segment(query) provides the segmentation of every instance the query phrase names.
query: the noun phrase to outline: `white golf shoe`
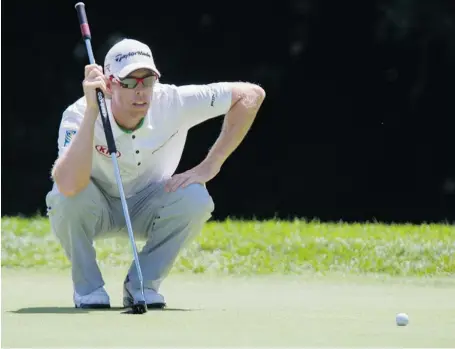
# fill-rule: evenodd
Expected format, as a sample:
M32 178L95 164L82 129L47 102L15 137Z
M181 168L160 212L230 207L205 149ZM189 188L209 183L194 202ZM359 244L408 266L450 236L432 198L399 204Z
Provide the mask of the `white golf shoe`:
M144 295L148 310L149 309L163 309L166 305L164 297L151 288L144 288ZM124 307L131 307L138 301L142 300L142 295L140 289L132 289L130 281L124 282L123 295L123 303Z
M109 296L103 286L94 291L89 294L82 296L75 291L74 292L73 300L76 308L88 308L97 309L110 308L110 300Z

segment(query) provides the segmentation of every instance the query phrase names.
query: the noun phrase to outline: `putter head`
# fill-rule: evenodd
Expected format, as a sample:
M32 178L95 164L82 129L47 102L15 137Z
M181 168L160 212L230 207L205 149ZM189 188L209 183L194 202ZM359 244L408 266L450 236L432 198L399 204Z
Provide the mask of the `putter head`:
M138 302L132 305L132 313L135 314L143 314L147 312L147 306L145 301L138 301Z

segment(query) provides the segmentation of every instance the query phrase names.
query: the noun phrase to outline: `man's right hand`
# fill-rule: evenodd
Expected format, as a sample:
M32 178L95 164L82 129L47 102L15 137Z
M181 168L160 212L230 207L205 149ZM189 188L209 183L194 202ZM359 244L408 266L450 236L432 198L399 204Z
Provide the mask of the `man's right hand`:
M98 112L98 107L95 89L100 88L106 95L108 80L103 73L101 66L95 64L85 65L85 78L83 82L83 88L87 104L87 110L93 111L97 116Z

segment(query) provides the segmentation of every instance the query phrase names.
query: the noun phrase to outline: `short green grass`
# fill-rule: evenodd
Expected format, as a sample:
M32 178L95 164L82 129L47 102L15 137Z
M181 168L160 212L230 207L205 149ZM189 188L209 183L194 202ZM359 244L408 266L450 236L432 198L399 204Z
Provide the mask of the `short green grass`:
M200 348L216 347L221 348L249 347L314 348L452 348L455 341L455 303L453 299L455 283L438 284L428 281L424 284L412 282L410 278L394 277L392 282L361 276L352 276L336 279L324 275L298 276L267 275L246 277L185 274L172 275L162 285L161 291L165 296L169 307L164 311L150 311L144 315L124 315L121 306L124 271L107 267L102 270L113 308L108 311L75 309L72 303L72 284L68 271L57 271L2 268L2 347L7 348ZM409 313L410 323L405 327L396 326L395 315L398 311Z
M275 220L261 221L243 221L227 220L223 222L208 221L201 233L189 247L182 252L172 272L208 273L240 275L267 274L299 274L307 272L325 273L336 272L353 274L378 273L393 276L443 276L452 275L455 271L455 227L447 224L427 224L417 225L405 224L389 225L376 223L362 224L308 222L303 220L285 221ZM34 268L38 267L64 269L70 266L59 244L51 233L47 218L41 217L30 219L11 217L2 217L2 267ZM125 238L111 238L95 242L99 263L103 266L128 266L131 262L131 248L125 232ZM144 241L138 241L140 249Z

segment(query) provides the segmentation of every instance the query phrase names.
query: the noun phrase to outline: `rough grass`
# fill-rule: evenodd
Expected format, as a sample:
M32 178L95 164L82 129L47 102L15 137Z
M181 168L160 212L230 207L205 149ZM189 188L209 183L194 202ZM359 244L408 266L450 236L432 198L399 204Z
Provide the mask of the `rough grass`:
M214 273L233 274L237 275L278 273L285 274L295 274L304 272L377 273L394 276L447 276L455 273L455 226L441 224L409 225L360 224L307 222L302 220L288 221L238 221L228 220L224 222L208 222L198 237L180 256L172 272ZM51 232L47 218L24 219L3 217L2 222L2 267L23 267L68 268L69 264L60 246ZM95 242L99 264L109 266L128 266L131 262L131 248L126 235L125 238L112 238ZM138 248L142 248L143 242L138 240Z

